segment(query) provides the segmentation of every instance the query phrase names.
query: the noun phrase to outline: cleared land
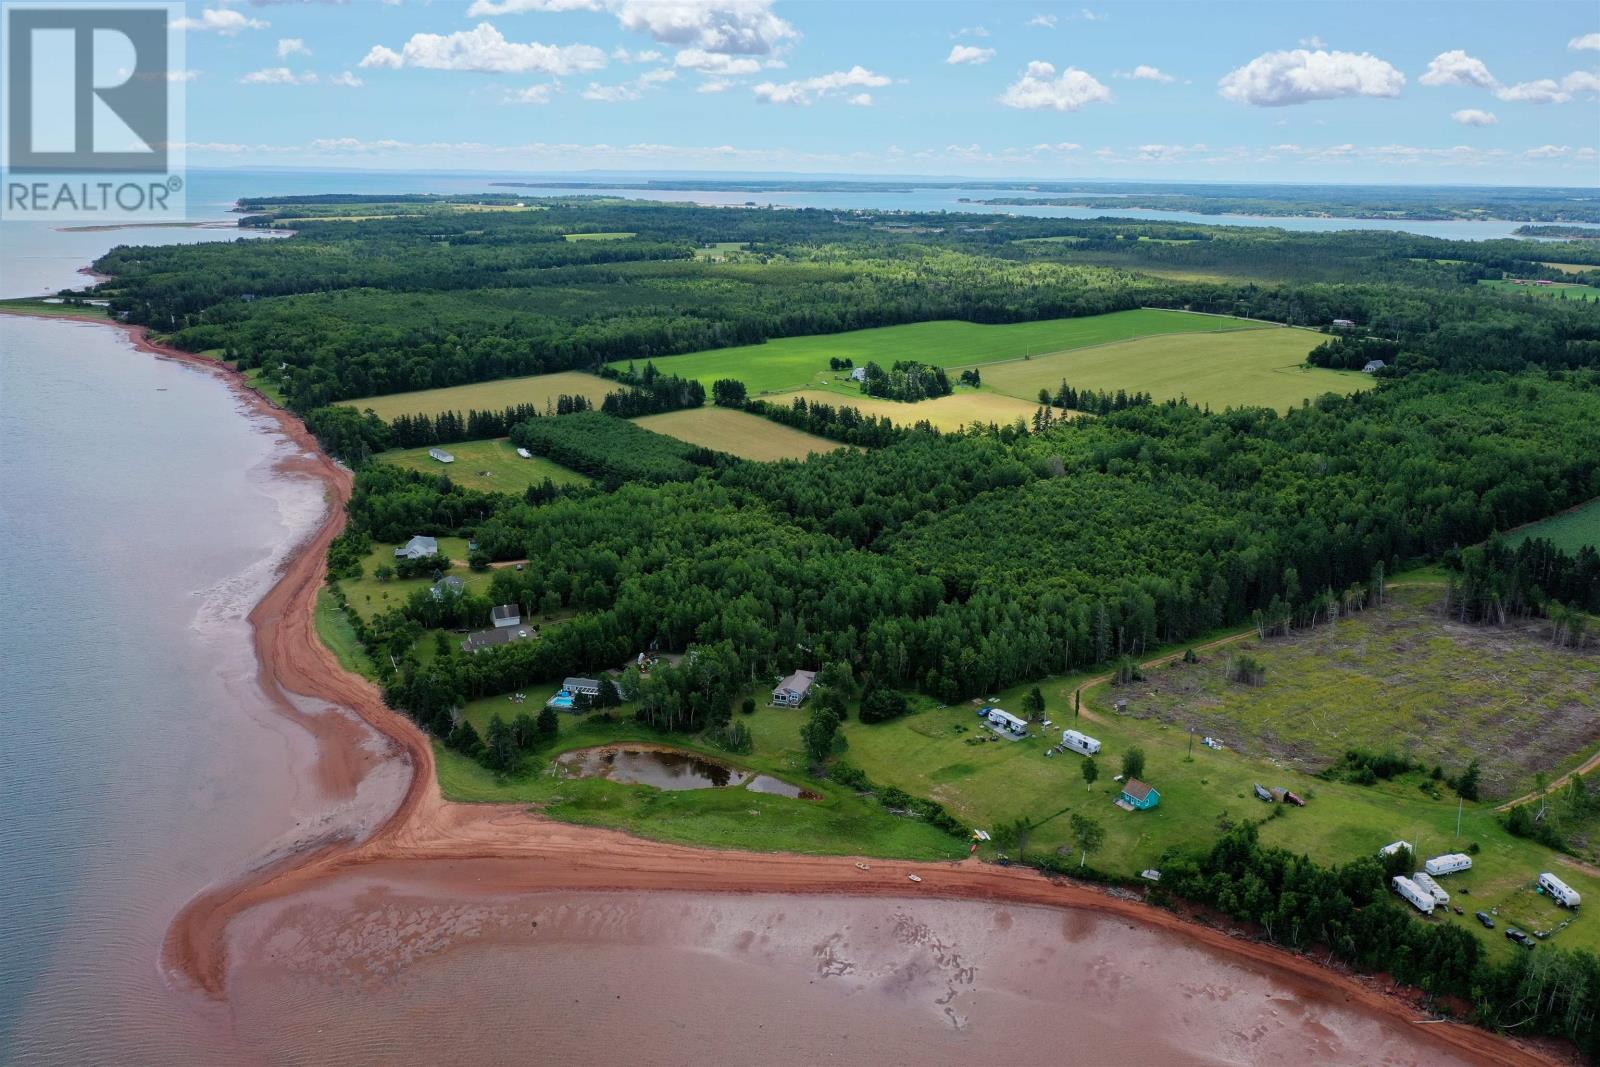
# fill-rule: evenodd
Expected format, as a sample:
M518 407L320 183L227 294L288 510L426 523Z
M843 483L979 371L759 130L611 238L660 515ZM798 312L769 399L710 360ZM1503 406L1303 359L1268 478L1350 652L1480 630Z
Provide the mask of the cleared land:
M363 411L369 409L387 421L401 415L427 414L432 416L444 411L497 410L513 405L529 403L542 409L562 394L585 396L598 406L608 392L616 388L614 384L594 375L572 371L543 375L514 378L435 389L383 395L340 402Z
M376 545L363 562L363 577L356 579L347 579L339 582L351 607L365 620L369 621L380 613L403 606L413 592L430 587L433 580L425 577L410 579L393 578L386 582L379 581L374 575L378 567L386 564L392 567L395 562L393 544ZM493 572L471 572L466 563L468 552L466 539L442 537L437 540L441 552L452 560L453 564L445 573L462 578L469 592L486 594Z
M1347 394L1371 387L1372 378L1356 373L1304 367L1305 355L1327 338L1312 331L1288 328L1145 337L1074 351L982 366L983 384L999 392L1035 402L1040 388L1055 390L1064 379L1077 389L1146 391L1158 401L1186 397L1190 402L1218 409L1231 406L1265 406L1283 410L1297 405L1304 399L1330 392Z
M1030 420L1038 408L1038 404L987 390L959 389L951 395L914 403L903 403L842 391L807 389L791 394L809 401L857 408L864 414L889 417L896 425L909 426L925 419L939 430L954 431L966 425L1010 424L1018 418ZM773 398L773 403L784 403L790 396Z
M1535 773L1565 771L1600 740L1600 653L1552 648L1534 625L1493 628L1460 624L1438 613L1438 589L1397 589L1385 607L1263 643L1254 638L1201 655L1198 664L1176 663L1149 671L1145 681L1096 691L1097 702L1128 699L1127 715L1221 737L1238 751L1314 773L1335 762L1347 749L1394 750L1430 766L1437 764L1454 773L1475 757L1482 763L1484 797L1503 800L1532 787ZM1246 652L1266 666L1266 684L1253 688L1225 680L1227 659Z
M1502 294L1528 295L1544 299L1563 299L1593 302L1600 301L1600 289L1577 283L1556 283L1545 285L1536 285L1531 282L1519 283L1509 279L1481 279L1478 285L1493 289Z
M563 235L568 242L584 241L609 240L621 240L636 237L636 232L586 232L584 233L571 233Z
M507 438L489 440L469 441L440 446L455 457L456 462L447 465L431 458L427 447L387 452L375 457L381 461L433 474L447 474L457 484L476 490L520 494L531 485L542 484L547 478L557 484L587 484L591 479L538 455L530 459L520 458Z
M1544 261L1541 265L1566 273L1586 273L1592 271L1600 270L1600 264L1591 264L1556 262Z
M1573 554L1583 547L1590 546L1600 550L1600 498L1579 507L1516 529L1506 536L1514 545L1530 538L1543 538L1554 542L1558 548Z
M823 453L846 447L839 443L740 411L708 406L643 417L633 420L641 427L697 445L754 460L802 459L812 453Z
M717 262L728 260L733 254L746 250L748 242L716 242L696 249L694 254L696 259Z
M1171 311L1138 309L1101 315L1010 324L988 325L951 320L908 324L832 334L776 339L768 342L656 359L655 365L665 372L700 380L709 389L717 378L735 378L744 382L753 394L798 389L830 377L829 358L850 358L858 367L871 360L887 366L897 360L915 360L944 367L980 364L1165 333L1197 333L1259 328L1259 324L1236 319Z

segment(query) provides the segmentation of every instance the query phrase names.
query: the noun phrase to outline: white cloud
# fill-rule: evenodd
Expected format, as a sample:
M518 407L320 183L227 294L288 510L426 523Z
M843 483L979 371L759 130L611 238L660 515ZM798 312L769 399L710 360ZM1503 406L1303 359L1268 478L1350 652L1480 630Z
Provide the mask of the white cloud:
M983 48L965 45L954 45L944 63L951 65L957 65L961 64L980 65L993 58L996 53L994 48Z
M696 88L696 92L704 94L708 94L719 93L725 91L733 85L731 81L720 79L712 79L702 83Z
M347 70L333 76L329 80L329 84L343 87L358 88L364 86L364 80Z
M1051 14L1041 14L1035 16L1027 21L1026 26L1052 29L1056 27L1058 20L1058 16Z
M200 77L202 72L196 69L180 69L169 71L166 78L170 82L188 82L193 81Z
M1451 117L1455 122L1465 125L1477 127L1484 127L1496 124L1499 119L1491 112L1478 109L1463 109L1452 112Z
M1018 80L1008 87L999 99L1002 104L1017 109L1054 109L1060 111L1076 111L1087 104L1110 102L1114 97L1109 89L1087 72L1069 66L1057 76L1054 65L1043 61L1032 61Z
M1319 35L1313 35L1299 39L1298 44L1304 47L1315 49L1322 49L1326 48L1326 43Z
M1600 32L1595 32L1569 39L1567 47L1571 50L1593 50L1600 51Z
M956 30L951 36L957 38L968 36L980 38L986 38L990 35L990 31L982 25L970 27L966 27Z
M1574 71L1559 81L1552 79L1540 79L1501 88L1496 93L1498 98L1505 101L1537 104L1568 103L1578 94L1600 92L1600 75L1585 71Z
M871 94L863 92L850 97L847 101L850 106L865 107L872 107L874 102Z
M467 11L467 17L473 17L540 12L594 11L603 10L604 4L598 0L476 0Z
M490 23L481 23L476 28L445 35L419 33L412 36L398 53L384 46L374 46L360 63L361 67L415 68L500 73L545 73L557 75L600 69L607 63L603 50L587 45L554 46L536 42L522 43L510 42Z
M1083 146L1077 143L1069 142L1041 143L1033 146L1032 151L1036 153L1046 152L1061 153L1069 153L1081 150Z
M758 100L767 103L809 105L817 98L826 96L848 88L874 88L889 85L889 78L857 65L846 71L837 71L824 75L778 84L767 82L756 85L753 90Z
M1078 20L1093 22L1109 21L1109 15L1105 13L1093 11L1087 8L1082 8L1076 15L1068 17Z
M630 31L646 33L661 43L740 55L765 55L783 41L799 36L790 23L772 13L770 0L609 0L608 5L614 8L620 24Z
M1219 82L1220 94L1227 99L1255 106L1289 106L1317 100L1354 96L1397 97L1405 83L1405 76L1389 63L1368 53L1296 49L1266 53L1224 76Z
M611 58L621 63L642 63L659 62L664 58L663 53L658 50L652 49L633 53L622 47L616 47L611 54Z
M242 84L269 85L298 85L313 84L318 80L316 74L308 71L298 75L289 68L280 66L256 71L245 74L240 80Z
M204 9L199 18L181 17L172 23L173 27L181 30L205 32L215 32L223 36L234 36L246 29L265 29L271 24L266 21L247 17L239 12L227 9Z
M555 86L549 84L539 84L508 93L504 99L505 104L524 104L541 105L549 103Z
M1171 83L1176 80L1174 76L1167 74L1156 67L1149 65L1142 64L1137 66L1130 72L1119 72L1114 76L1124 79L1155 81L1161 83Z
M1490 89L1496 88L1499 83L1490 73L1483 62L1462 50L1452 50L1438 55L1430 63L1428 69L1418 80L1420 84L1433 87L1446 86L1466 86Z
M284 59L296 54L311 56L311 52L302 38L283 38L278 41L277 48L277 54L280 59Z
M660 68L645 73L630 81L609 86L593 83L581 94L584 99L600 102L615 103L639 100L648 90L677 78L676 72L667 68Z
M713 52L698 48L685 48L676 53L674 62L679 67L718 77L729 77L756 74L761 68L761 62L751 57L737 57L718 52Z

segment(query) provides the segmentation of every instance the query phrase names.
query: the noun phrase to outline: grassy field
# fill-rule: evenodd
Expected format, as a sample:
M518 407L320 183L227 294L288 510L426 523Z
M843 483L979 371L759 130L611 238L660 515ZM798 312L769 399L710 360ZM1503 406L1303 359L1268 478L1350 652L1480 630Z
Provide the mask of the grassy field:
M570 233L563 235L568 242L585 241L600 241L629 239L636 236L636 232L585 232L583 233Z
M319 640L332 651L342 667L351 672L369 678L376 677L370 659L361 644L350 621L342 611L329 590L325 588L318 591L314 618Z
M851 358L858 367L871 360L887 366L896 360L913 359L940 366L963 366L1021 357L1028 353L1048 353L1163 333L1210 332L1256 326L1241 320L1168 311L1140 309L1093 316L998 325L987 325L951 320L917 323L834 334L775 339L769 342L655 359L662 371L701 380L709 389L716 379L732 377L743 381L753 394L797 389L831 376L827 364L831 357Z
M1566 273L1585 273L1600 270L1600 265L1594 264L1568 263L1562 262L1542 262L1541 265Z
M381 612L402 606L414 591L432 586L430 578L397 579L381 582L373 575L379 566L394 563L394 545L376 545L363 562L363 577L356 579L347 579L340 582L350 604L363 619L369 620ZM469 591L486 589L493 572L473 573L467 566L467 542L460 538L442 537L438 539L440 551L450 558L454 564L446 573L463 578Z
M732 254L744 251L748 246L748 242L716 242L696 249L694 253L696 259L705 261L720 262L731 258Z
M106 308L98 305L83 306L49 302L51 298L14 298L0 300L0 313L7 313L43 317L110 318Z
M1600 551L1600 498L1582 506L1516 529L1506 536L1514 544L1533 537L1549 539L1566 552L1574 553L1584 546L1591 546Z
M1518 295L1528 295L1544 299L1567 299L1593 302L1600 301L1600 288L1574 283L1556 283L1548 285L1518 284L1508 279L1480 279L1478 285L1493 289L1501 294Z
M1198 664L1176 663L1149 671L1146 681L1091 691L1098 706L1119 698L1129 700L1127 715L1219 737L1240 753L1315 774L1353 747L1379 752L1389 749L1454 773L1475 757L1482 763L1484 797L1499 801L1534 788L1534 773L1567 771L1600 740L1600 653L1551 648L1533 625L1497 629L1457 624L1437 614L1438 588L1395 589L1387 606L1263 643L1254 638L1201 655ZM1226 660L1234 653L1249 653L1266 666L1265 684L1250 688L1225 679Z
M540 484L547 478L558 484L587 484L591 479L542 457L520 458L508 439L498 439L460 442L441 447L456 457L456 462L447 465L431 458L426 447L406 450L392 450L375 457L380 461L432 474L447 474L456 483L471 489L519 494L531 485Z
M1147 391L1158 401L1186 396L1190 402L1221 408L1231 406L1264 406L1285 409L1298 405L1302 399L1332 392L1347 394L1371 387L1372 378L1356 373L1303 367L1305 355L1327 338L1312 331L1287 328L1272 328L1244 331L1147 337L1080 350L981 367L985 386L1033 402L1040 388L1055 390L1064 378L1076 389Z
M792 394L812 402L855 407L865 414L888 417L898 425L908 426L924 419L940 430L952 431L964 425L1010 424L1018 418L1030 420L1039 405L990 390L973 390L963 388L948 396L912 403L905 403L870 397L848 390L805 389ZM790 395L774 398L774 404L789 401Z
M431 416L443 411L453 410L465 415L468 410L498 410L512 405L530 403L542 409L562 394L586 396L597 406L615 386L601 377L580 372L562 372L553 374L505 379L443 388L362 398L341 402L361 410L371 409L387 421L397 416L424 413Z
M710 406L643 417L633 421L644 428L694 444L754 460L804 459L810 453L824 453L845 447L839 443L740 411Z

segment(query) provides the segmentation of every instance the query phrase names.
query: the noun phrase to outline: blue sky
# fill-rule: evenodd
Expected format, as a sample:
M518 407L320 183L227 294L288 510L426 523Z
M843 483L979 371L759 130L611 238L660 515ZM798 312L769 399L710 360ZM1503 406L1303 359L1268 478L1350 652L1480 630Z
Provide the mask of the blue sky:
M293 165L516 170L710 170L1172 180L1600 184L1600 5L1593 3L1094 3L769 2L765 0L358 0L352 3L232 2L188 5L188 162L203 165Z

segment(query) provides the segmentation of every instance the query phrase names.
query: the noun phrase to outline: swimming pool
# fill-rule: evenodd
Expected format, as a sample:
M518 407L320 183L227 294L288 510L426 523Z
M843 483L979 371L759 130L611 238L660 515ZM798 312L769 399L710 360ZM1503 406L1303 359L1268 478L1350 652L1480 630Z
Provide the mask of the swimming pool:
M573 694L566 690L562 690L548 700L546 705L560 710L571 710L575 706Z

